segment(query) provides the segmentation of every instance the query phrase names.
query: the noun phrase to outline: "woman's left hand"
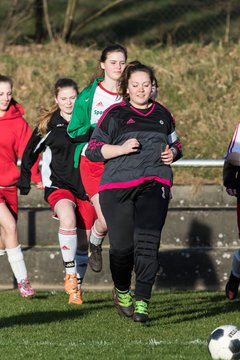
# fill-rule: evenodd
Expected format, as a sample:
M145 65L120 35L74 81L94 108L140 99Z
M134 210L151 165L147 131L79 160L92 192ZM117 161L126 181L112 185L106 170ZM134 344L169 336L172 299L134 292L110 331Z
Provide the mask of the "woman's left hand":
M168 146L167 144L165 149L161 154L161 158L162 162L166 165L168 165L172 164L173 160L173 153L169 147L169 144Z

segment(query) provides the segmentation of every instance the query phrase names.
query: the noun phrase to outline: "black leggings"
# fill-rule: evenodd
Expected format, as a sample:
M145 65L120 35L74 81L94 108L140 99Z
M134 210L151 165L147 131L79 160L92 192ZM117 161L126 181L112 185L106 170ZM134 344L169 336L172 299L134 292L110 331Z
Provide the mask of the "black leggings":
M110 265L114 286L120 290L126 290L130 288L132 272L134 266L136 277L135 295L137 300L142 299L150 300L151 292L159 266L158 257L158 251L160 243L161 232L165 222L168 208L170 187L156 181L148 181L138 186L125 189L117 189L107 190L100 192L100 205L108 227L109 238L110 242Z

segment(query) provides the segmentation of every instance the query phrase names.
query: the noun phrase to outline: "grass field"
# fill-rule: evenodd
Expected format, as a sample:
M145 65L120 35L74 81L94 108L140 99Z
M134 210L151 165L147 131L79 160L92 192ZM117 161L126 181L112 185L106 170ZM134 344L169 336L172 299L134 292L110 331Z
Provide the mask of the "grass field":
M129 319L120 318L113 307L110 292L85 292L84 297L85 303L81 306L67 304L67 295L62 292L47 292L39 291L34 299L30 300L21 298L16 289L11 291L1 291L0 343L1 351L1 360L28 359L56 360L71 359L100 359L118 360L129 359L196 360L210 359L207 348L207 339L213 329L224 324L240 325L238 302L228 302L222 292L167 291L153 292L150 309L150 322L146 325L138 324Z

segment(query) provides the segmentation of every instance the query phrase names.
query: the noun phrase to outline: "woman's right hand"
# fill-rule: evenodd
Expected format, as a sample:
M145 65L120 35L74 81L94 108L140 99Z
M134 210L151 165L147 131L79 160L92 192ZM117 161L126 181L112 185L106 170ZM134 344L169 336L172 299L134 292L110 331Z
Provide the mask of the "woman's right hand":
M35 185L38 190L44 190L44 187L42 182L38 182L40 183L36 183Z
M121 147L123 153L122 154L124 155L136 152L138 152L140 147L140 144L138 140L134 138L130 139L129 139L122 144Z

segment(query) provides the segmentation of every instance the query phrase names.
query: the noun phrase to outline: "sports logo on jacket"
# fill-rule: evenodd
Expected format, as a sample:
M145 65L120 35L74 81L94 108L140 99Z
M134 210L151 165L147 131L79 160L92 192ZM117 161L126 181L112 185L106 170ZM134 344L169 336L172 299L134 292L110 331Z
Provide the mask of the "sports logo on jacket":
M131 117L127 122L127 124L131 124L135 123L135 122Z

